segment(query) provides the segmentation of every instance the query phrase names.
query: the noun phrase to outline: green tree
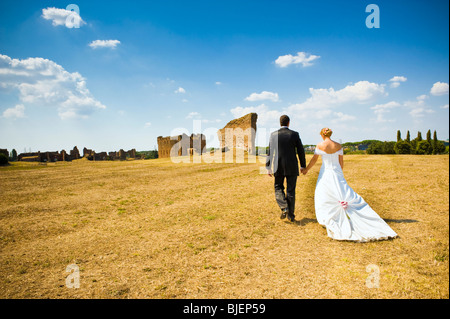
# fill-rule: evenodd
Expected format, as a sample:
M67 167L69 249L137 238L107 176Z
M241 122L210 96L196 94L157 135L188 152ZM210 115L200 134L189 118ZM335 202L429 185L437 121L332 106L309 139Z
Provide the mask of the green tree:
M12 156L12 161L17 161L17 152L14 148L12 151L12 155L11 158Z
M398 141L400 142L395 143L394 150L396 154L410 154L411 152L411 144L404 140Z
M422 140L424 141L419 141L417 144L416 154L423 155L433 154L432 153L433 150L432 145L426 140Z
M432 148L433 146L433 154L437 154L436 150L437 142L438 142L436 130L434 130L433 137Z
M367 149L367 154L383 154L383 143L379 141L371 143Z
M411 142L410 137L410 131L408 130L407 132L406 141Z
M3 166L8 164L8 158L5 154L1 153L0 154L0 166Z
M397 143L393 142L385 141L382 146L382 154L395 154L395 144Z
M398 143L401 139L401 133L399 129L397 132L397 141Z
M427 132L426 139L430 144L430 145L432 144L431 135L431 130L428 130Z
M445 149L445 144L437 139L437 135L436 131L434 131L433 136L432 147L433 149L432 154L440 154L444 153L446 148Z
M416 154L417 146L419 142L423 140L422 137L421 132L419 131L416 138L411 141L411 154Z
M418 142L423 140L422 135L420 131L418 131L418 134L416 139Z

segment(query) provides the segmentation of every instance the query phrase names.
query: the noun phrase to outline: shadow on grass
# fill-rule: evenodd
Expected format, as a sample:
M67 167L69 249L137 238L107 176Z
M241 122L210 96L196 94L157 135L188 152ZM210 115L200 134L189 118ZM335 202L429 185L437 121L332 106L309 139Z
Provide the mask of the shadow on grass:
M317 223L317 220L315 219L307 218L303 218L300 220L294 220L294 222L291 222L287 220L284 222L289 223L291 223L298 226L304 226L308 224L309 223Z
M418 220L408 219L385 219L383 220L387 223L412 223L419 222Z

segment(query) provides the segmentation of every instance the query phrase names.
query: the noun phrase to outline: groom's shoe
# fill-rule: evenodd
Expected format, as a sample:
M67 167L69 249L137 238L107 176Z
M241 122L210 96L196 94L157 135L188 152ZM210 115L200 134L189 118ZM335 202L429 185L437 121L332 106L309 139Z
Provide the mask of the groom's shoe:
M295 215L293 214L288 214L287 217L289 221L294 222L295 220Z
M283 209L281 215L280 214L280 219L284 219L286 218L288 214L288 210L287 209Z

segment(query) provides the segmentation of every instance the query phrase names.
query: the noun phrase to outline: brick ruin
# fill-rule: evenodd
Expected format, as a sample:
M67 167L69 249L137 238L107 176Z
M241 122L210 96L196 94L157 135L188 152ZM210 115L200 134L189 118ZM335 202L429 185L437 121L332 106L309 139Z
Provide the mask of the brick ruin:
M80 152L76 146L68 154L64 149L60 152L39 152L22 153L18 155L18 161L37 162L48 162L65 161L69 161L84 158L95 161L114 160L125 160L128 158L136 158L136 150L134 149L130 150L126 152L122 149L117 152L101 152L97 153L91 149L83 148L83 156L80 156Z
M221 129L217 132L221 147L222 151L225 151L237 148L246 150L251 154L255 154L256 150L255 140L256 138L256 131L257 127L256 124L258 116L256 113L249 113L242 117L233 120L229 122L225 127Z
M172 156L184 156L197 154L201 155L204 150L206 146L206 140L204 134L191 134L191 137L185 134L171 137L170 136L166 137L159 136L157 139L158 147L158 158L168 158Z

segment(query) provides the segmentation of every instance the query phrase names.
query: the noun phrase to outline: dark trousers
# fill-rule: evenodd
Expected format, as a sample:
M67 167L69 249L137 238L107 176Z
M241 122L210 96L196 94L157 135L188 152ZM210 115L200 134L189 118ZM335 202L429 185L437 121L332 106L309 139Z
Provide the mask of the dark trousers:
M297 177L296 174L292 176L275 176L275 180L274 184L276 201L279 206L281 210L287 209L289 216L295 217L295 193ZM286 194L284 191L285 187L284 186L284 179L286 179Z

